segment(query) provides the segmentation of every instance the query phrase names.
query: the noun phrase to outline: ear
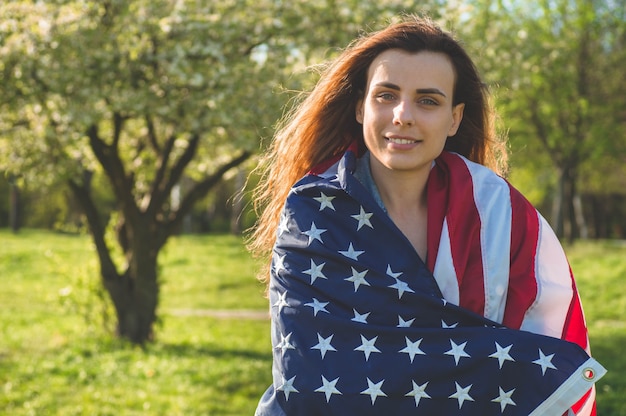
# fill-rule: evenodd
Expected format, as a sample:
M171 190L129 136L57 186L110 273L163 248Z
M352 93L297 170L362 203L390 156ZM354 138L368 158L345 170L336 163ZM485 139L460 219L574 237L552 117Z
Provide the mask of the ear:
M454 136L457 132L463 118L464 109L465 105L464 103L460 103L453 107L452 112L452 117L453 121L448 133L448 137Z
M355 111L355 115L356 119L359 124L363 124L363 99L359 99L356 104Z

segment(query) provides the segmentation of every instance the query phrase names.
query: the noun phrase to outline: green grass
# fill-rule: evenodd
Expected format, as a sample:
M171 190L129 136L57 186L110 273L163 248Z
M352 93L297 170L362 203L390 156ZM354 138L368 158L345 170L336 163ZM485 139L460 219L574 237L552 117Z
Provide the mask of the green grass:
M597 384L598 396L598 416L626 416L626 356L622 350L626 345L626 242L607 241L598 243L580 242L571 247L565 247L576 278L578 287L582 300L589 331L592 353L610 372Z
M262 285L255 281L256 266L237 237L219 235L179 237L170 242L161 256L162 294L160 308L161 322L157 328L157 341L143 350L116 340L101 328L101 318L111 311L102 307L97 282L97 262L88 237L27 230L17 235L0 230L0 415L252 415L258 399L271 380L271 352L268 320L219 319L202 316L186 316L178 312L183 309L237 309L268 310ZM611 242L585 243L566 248L577 279L588 322L594 356L609 369L609 374L598 383L598 414L604 416L626 416L626 358L620 351L626 343L626 294L623 289L626 276L626 245Z
M271 348L269 338L269 322L265 320L218 319L199 316L179 316L175 310L191 308L267 310L267 301L263 295L263 286L255 280L256 267L243 247L240 239L230 236L183 237L172 240L163 253L161 270L162 282L161 322L157 327L157 342L143 350L116 340L100 328L101 305L96 292L97 266L89 238L27 230L17 235L0 230L0 275L3 285L0 295L0 415L252 415L259 398L271 381Z

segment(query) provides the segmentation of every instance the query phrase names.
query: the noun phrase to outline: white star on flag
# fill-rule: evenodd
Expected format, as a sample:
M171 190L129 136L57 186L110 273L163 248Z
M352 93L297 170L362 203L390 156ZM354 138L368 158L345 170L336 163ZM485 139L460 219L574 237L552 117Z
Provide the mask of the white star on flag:
M321 302L317 299L313 297L313 302L307 303L304 305L307 306L312 307L313 309L314 316L316 316L318 312L322 312L329 313L329 312L325 307L330 303L328 302Z
M463 344L458 345L452 340L450 340L451 348L451 349L444 354L454 356L455 360L455 362L458 366L458 363L461 357L472 357L464 351L465 345L466 347L467 342L461 343Z
M321 211L325 209L325 208L329 208L335 211L335 208L332 203L332 200L336 198L335 196L328 196L321 192L321 196L313 199L320 203L320 206L319 211Z
M396 278L396 283L387 287L392 288L398 290L398 298L401 299L401 298L404 293L404 292L415 293L414 290L411 289L407 283Z
M366 361L368 361L369 357L372 352L375 352L380 353L381 351L377 348L374 345L378 337L377 336L369 340L367 339L362 335L361 334L361 338L362 344L353 350L357 351L361 351L364 352Z
M354 283L354 288L355 292L358 290L359 286L363 284L363 285L370 286L370 285L365 278L366 273L367 274L368 270L364 270L363 272L359 272L351 266L352 272L352 276L348 278L347 278L343 280L349 281Z
M361 392L361 394L370 395L371 401L372 401L372 405L374 405L377 398L377 397L382 396L386 397L387 395L383 392L381 388L383 383L384 383L384 379L377 383L373 383L368 377L367 379L368 387L369 388Z
M287 215L283 215L281 218L278 229L278 236L280 236L284 233L286 232L288 233L289 232L288 223L288 217Z
M442 321L442 329L452 329L457 327L458 326L458 322L450 325L448 324L443 320Z
M396 279L401 275L404 273L400 272L393 272L390 265L388 263L387 267L386 274L391 277L395 279Z
M355 310L357 309L353 309L354 317L350 320L352 321L360 323L367 324L367 319L371 312L370 312L363 314L357 313L359 312Z
M284 307L288 307L291 306L287 303L286 298L287 293L286 291L284 292L279 294L279 298L278 299L272 306L278 307L279 314L281 312Z
M469 390L471 389L472 385L472 384L464 388L460 388L462 387L456 382L455 383L457 392L448 397L452 400L454 398L458 400L459 408L460 410L465 400L474 401L475 401L469 394Z
M286 399L288 402L290 393L299 393L299 391L293 386L296 376L295 376L288 380L283 379L283 384L276 389L279 391L283 391Z
M370 228L374 228L373 227L369 219L373 216L373 213L366 213L362 206L360 208L360 213L356 215L354 215L350 216L358 221L357 231L359 230L365 225L369 226Z
M287 255L282 255L284 256L277 256L273 258L275 258L274 267L276 274L279 274L280 271L285 270L286 270L284 263L286 256Z
M289 335L283 336L281 333L281 341L277 344L276 349L280 349L284 355L285 351L289 349L295 349L295 347L291 342L290 338L292 334L292 333L287 334Z
M323 385L314 391L317 392L325 393L326 398L327 402L328 403L333 393L334 394L343 394L335 387L339 379L339 377L331 381L326 380L324 376L322 376L322 381Z
M432 398L425 391L426 388L428 384L428 382L425 383L421 385L419 385L414 381L412 381L413 388L414 389L405 395L405 396L410 397L414 397L415 401L415 406L418 407L419 405L420 400L423 398L427 399L428 398Z
M411 326L415 320L415 318L406 321L399 315L398 314L398 318L399 324L398 322L397 328L407 328L411 327Z
M405 337L406 343L406 347L398 352L409 354L410 360L412 364L415 356L416 355L425 355L425 354L419 347L423 339L420 339L415 342L413 342L407 337Z
M547 356L545 355L541 349L539 349L539 359L538 359L532 362L539 365L540 365L542 369L542 374L545 375L546 369L549 368L553 369L557 369L552 363L551 361L555 354L551 354Z
M324 338L318 333L317 335L319 343L314 346L310 348L312 349L316 349L320 350L321 356L323 360L327 351L337 351L331 344L332 339L334 335L332 333L328 338Z
M501 412L505 412L504 411L507 405L511 405L516 406L516 404L511 398L515 390L515 389L510 390L509 392L505 392L500 386L499 389L499 397L495 398L491 402L500 403L501 408Z
M323 241L320 235L327 231L326 229L318 229L313 221L311 227L308 231L304 231L303 234L307 235L309 238L308 244L310 245L314 240L318 240L319 242L323 244Z
M350 243L347 251L339 251L339 253L346 257L356 261L358 261L358 256L359 256L365 252L363 251L355 251L352 243Z
M311 284L315 284L314 283L317 278L327 279L327 278L322 271L322 270L326 263L322 263L318 266L311 258L310 263L310 269L307 270L302 273L307 274L311 276Z
M504 348L500 346L497 342L495 342L496 350L496 352L488 356L491 358L497 358L499 362L499 368L501 369L505 361L515 361L509 354L509 352L512 347L512 345L510 345Z

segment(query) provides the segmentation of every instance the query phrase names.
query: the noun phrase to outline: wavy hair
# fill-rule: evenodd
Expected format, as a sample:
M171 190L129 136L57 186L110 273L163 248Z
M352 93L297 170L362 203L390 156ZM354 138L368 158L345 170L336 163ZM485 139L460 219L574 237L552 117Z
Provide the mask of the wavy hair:
M355 115L357 102L365 92L369 66L378 55L389 49L398 49L412 53L426 51L442 53L448 56L454 68L456 77L453 96L453 105L465 102L464 115L454 139L448 138L444 149L459 153L473 161L489 167L498 173L503 173L506 168L506 153L503 141L496 136L493 120L493 113L485 84L481 80L476 66L458 41L450 34L444 31L430 19L410 15L398 23L392 24L386 28L355 40L343 52L322 74L316 86L302 102L285 115L267 152L263 155L258 169L261 173L261 179L254 193L255 207L260 215L257 224L249 236L248 247L253 254L261 256L269 255L274 244L282 207L293 184L318 164L343 153L354 140L363 141L362 127L357 121Z

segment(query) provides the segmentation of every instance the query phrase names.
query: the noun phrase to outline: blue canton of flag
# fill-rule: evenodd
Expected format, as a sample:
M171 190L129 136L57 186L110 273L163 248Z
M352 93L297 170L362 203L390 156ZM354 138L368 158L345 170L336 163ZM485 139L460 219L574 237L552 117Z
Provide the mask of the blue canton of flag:
M464 415L561 415L586 392L605 370L575 344L558 339L508 328L444 301L435 280L408 241L360 184L339 164L334 175L308 176L294 186L283 211L272 262L270 285L273 355L273 383L259 404L256 415L379 415L383 414Z

